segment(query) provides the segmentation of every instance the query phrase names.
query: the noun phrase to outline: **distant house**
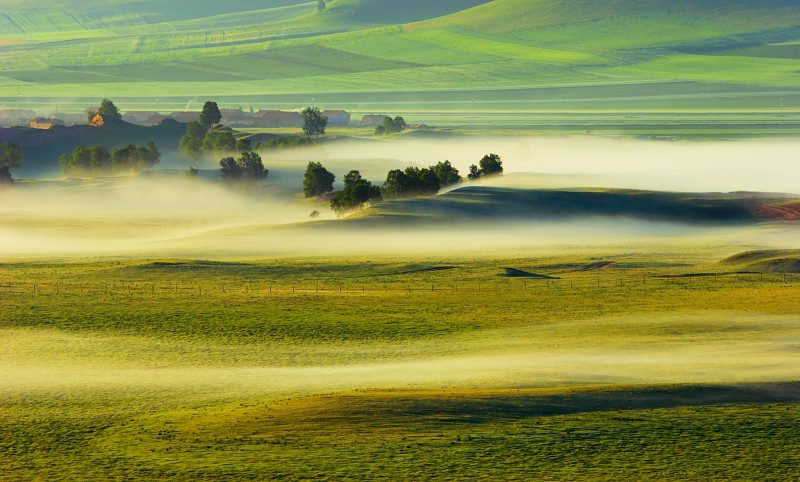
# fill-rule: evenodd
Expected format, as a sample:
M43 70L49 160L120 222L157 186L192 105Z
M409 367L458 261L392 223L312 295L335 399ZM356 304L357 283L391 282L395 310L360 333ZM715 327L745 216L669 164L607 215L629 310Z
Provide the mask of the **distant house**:
M193 121L198 121L200 118L202 112L172 112L167 116L179 122L184 123L189 123Z
M253 127L302 127L304 123L301 113L290 111L268 110L261 110L254 114L251 120Z
M252 113L243 111L241 108L233 109L224 109L219 109L222 116L221 123L227 125L232 125L246 120L252 117Z
M66 124L63 120L53 117L49 118L37 117L30 122L30 127L38 129L50 129L56 126L63 126Z
M149 119L155 116L160 115L160 113L155 111L128 111L123 114L122 119L130 123L142 125Z
M351 114L344 110L323 110L322 115L328 118L328 126L349 126L351 118Z
M371 127L382 126L384 122L384 120L390 116L384 115L364 115L362 118L362 125L367 127Z

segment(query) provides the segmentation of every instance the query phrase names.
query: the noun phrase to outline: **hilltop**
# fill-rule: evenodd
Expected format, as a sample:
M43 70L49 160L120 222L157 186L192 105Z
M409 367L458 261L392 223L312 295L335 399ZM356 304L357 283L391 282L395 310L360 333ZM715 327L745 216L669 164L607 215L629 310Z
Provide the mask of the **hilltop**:
M687 105L714 100L743 105L766 94L783 96L789 106L800 94L797 60L800 56L800 3L786 0L687 1L625 0L459 0L450 2L369 0L333 0L320 12L315 1L273 0L258 2L258 10L248 1L212 2L94 1L77 4L60 0L0 0L0 60L4 66L0 83L8 92L48 96L105 95L148 97L167 95L246 95L316 93L472 91L584 86L580 96L590 103L603 100L601 86L622 85L629 96L670 97ZM575 99L575 93L544 90L536 98L553 95L555 100Z

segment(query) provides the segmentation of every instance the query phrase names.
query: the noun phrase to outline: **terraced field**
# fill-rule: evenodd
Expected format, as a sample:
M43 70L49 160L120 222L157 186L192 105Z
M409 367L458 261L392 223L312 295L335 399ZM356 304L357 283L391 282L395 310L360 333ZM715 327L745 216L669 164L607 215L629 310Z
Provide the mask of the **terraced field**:
M7 0L2 3L0 46L0 88L27 96L104 96L161 97L178 92L184 95L249 96L268 94L377 92L476 91L579 85L583 86L628 85L630 97L639 97L649 83L660 83L659 95L669 97L677 93L669 81L691 81L725 104L724 92L733 88L741 96L754 100L762 89L770 87L785 91L788 111L799 108L795 100L800 84L796 66L800 11L795 3L778 0L764 2L742 1L723 6L716 2L660 2L515 0L439 2L403 2L402 7L385 0L334 0L321 12L313 2L287 0L262 3L256 11L244 2L206 3L186 9L181 1L166 6L151 2L75 7L63 2L48 2L49 9ZM673 97L673 108L689 108L693 102ZM601 100L601 88L591 98ZM9 94L5 104L17 101Z

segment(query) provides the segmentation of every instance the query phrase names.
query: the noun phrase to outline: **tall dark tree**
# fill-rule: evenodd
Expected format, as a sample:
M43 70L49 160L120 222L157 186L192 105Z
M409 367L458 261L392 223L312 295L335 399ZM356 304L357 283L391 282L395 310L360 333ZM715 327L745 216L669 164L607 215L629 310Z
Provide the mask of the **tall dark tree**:
M397 133L403 131L406 127L406 123L403 117L397 116L393 119L390 117L385 117L383 124L383 132L387 134Z
M199 119L199 122L208 129L217 124L221 121L222 115L220 111L216 102L211 101L207 101L204 105Z
M227 157L220 160L221 172L223 178L231 180L236 180L241 179L242 175L241 169L239 165L233 157Z
M107 99L103 99L100 104L99 109L97 113L102 115L105 117L115 119L121 119L121 115L117 107L111 100Z
M20 146L9 142L3 142L0 146L0 183L9 183L14 182L10 170L20 167L24 156L23 152Z
M317 162L309 162L304 175L303 188L304 194L306 198L320 196L326 193L333 191L333 184L335 180L335 175L323 167L321 163Z
M369 181L362 178L359 171L354 170L345 175L344 179L345 187L334 196L331 201L331 209L339 215L342 215L360 209L368 202L372 200L379 200L381 197L381 191L379 187L372 185Z
M487 154L479 161L480 169L482 175L488 175L499 174L503 172L502 162L500 156L496 154Z
M243 178L257 182L266 178L268 174L268 170L264 168L263 162L259 154L252 152L244 152L237 161L241 168L243 173Z
M201 153L204 139L208 130L205 126L198 121L192 121L187 126L186 135L181 138L179 142L180 152L195 159L199 158Z
M437 163L439 164L432 166L441 186L443 187L461 182L462 179L457 169L452 166L448 159L446 161Z
M469 170L468 179L473 180L480 178L482 173L481 172L477 165L472 164L474 165L470 165Z
M229 180L240 180L244 181L259 182L268 176L268 170L264 168L262 159L256 152L244 152L237 160L232 157L223 158L220 163L222 177Z
M388 172L386 180L382 186L382 190L385 197L390 198L400 198L408 191L411 183L407 175L402 170L396 169Z
M303 130L307 136L317 136L324 134L328 122L328 118L322 114L318 107L308 107L301 112L304 122Z

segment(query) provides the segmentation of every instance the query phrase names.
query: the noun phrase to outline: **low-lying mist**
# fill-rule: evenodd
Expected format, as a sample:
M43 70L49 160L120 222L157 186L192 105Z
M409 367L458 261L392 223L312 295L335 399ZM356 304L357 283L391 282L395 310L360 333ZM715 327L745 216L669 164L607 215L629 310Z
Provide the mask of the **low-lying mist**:
M382 183L388 170L414 165L426 166L449 159L463 174L486 153L500 154L507 174L479 180L480 185L525 188L603 187L687 191L737 191L800 192L800 165L797 161L799 141L669 142L606 139L589 137L549 138L451 136L438 140L398 139L337 141L305 149L261 153L270 172L266 184L253 189L224 184L211 160L199 179L188 179L179 171L158 171L139 176L100 179L21 182L0 192L0 243L5 257L62 255L205 256L266 256L470 252L493 254L534 247L646 242L670 244L679 239L709 237L735 243L742 239L750 245L770 244L761 233L614 218L576 219L553 222L483 220L482 224L404 225L399 217L366 224L357 222L333 223L342 229L322 228L308 216L314 209L321 214L314 220L331 221L335 218L325 201L305 200L302 195L302 176L308 161L319 161L337 175L337 189L346 172L355 168L376 183ZM781 230L782 239L797 239L792 230Z

